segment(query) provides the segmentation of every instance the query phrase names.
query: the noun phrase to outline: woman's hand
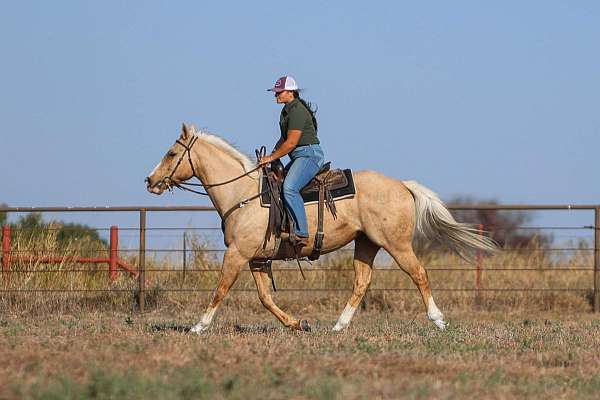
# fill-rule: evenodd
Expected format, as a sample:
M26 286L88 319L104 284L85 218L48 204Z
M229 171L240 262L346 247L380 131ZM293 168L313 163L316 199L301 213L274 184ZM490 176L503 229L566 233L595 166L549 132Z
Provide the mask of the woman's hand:
M267 155L263 157L259 160L259 166L263 166L275 160L273 158L271 155Z

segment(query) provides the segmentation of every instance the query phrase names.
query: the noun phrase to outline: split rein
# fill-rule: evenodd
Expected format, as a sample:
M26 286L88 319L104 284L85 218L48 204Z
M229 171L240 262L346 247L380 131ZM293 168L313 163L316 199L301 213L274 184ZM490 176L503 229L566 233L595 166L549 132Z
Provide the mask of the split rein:
M183 191L187 191L201 195L209 196L208 193L193 189L186 186L202 187L206 190L211 188L225 185L236 181L264 167L260 165L241 175L225 181L213 184L195 183L189 183L174 180L173 177L179 166L187 154L188 160L194 176L199 177L197 176L191 156L191 149L199 137L194 136L191 141L187 145L179 139L175 141L185 149L168 177L165 177L160 183L164 185L170 192L175 187ZM251 201L259 197L266 192L266 190L241 201L235 206L229 210L223 215L222 219L225 220L229 214L239 208L243 207ZM261 145L261 148L255 151L258 162L266 155L266 147Z

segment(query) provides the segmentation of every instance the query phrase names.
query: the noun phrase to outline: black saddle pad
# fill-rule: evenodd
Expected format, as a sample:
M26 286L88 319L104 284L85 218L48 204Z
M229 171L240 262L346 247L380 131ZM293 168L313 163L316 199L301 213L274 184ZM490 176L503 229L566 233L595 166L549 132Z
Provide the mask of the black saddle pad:
M346 186L329 191L334 199L350 198L354 196L356 192L351 169L344 169L343 172L348 182ZM318 191L313 191L315 192L301 193L305 204L308 204L318 202ZM264 192L261 196L261 206L266 207L270 207L271 201L268 193ZM267 177L263 175L261 178L261 193L267 186Z

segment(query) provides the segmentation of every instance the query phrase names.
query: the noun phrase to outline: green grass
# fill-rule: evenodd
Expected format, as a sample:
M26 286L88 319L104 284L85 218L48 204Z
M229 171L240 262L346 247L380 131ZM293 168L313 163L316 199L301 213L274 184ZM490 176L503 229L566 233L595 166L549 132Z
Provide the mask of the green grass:
M341 390L342 381L334 377L320 377L306 381L301 387L293 388L288 385L284 371L273 372L268 366L257 370L257 376L252 378L247 377L243 378L236 374L226 375L217 381L207 378L203 370L198 367L177 368L171 371L166 369L159 374L147 376L129 372L121 374L99 369L95 369L89 373L89 378L83 383L67 378L57 378L49 381L41 380L34 383L29 391L24 391L18 386L14 388L14 394L30 400L71 399L75 400L96 399L147 399L151 398L164 399L212 399L219 398L236 399L259 398L286 398L301 397L315 399L334 399Z

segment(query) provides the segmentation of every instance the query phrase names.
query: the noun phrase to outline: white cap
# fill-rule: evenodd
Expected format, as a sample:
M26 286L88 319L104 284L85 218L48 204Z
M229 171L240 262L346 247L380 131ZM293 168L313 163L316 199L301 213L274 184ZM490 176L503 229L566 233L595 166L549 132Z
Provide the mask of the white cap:
M299 88L294 78L290 76L283 76L276 81L274 87L267 90L269 91L278 92L289 90L287 91L292 91L299 90Z

